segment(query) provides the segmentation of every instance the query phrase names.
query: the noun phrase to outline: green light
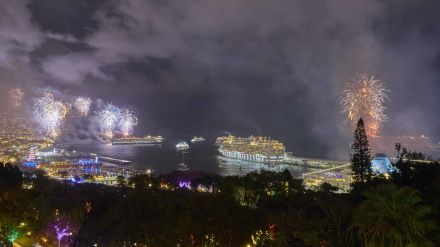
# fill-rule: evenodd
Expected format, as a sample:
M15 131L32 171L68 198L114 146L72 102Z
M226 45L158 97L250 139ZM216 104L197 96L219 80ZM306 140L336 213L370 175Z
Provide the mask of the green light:
M7 240L12 243L19 238L21 234L18 230L14 229L11 229L7 236Z

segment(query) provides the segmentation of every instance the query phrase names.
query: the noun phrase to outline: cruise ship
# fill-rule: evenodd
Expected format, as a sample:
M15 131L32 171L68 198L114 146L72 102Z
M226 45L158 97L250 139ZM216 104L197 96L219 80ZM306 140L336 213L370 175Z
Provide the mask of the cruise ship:
M147 136L142 138L136 137L127 137L117 138L112 140L112 145L157 145L162 143L164 139L162 136Z
M242 137L237 137L230 135L228 136L218 137L215 144L219 146L219 149L218 149L222 156L229 158L253 162L269 164L278 164L283 162L285 157L285 148L284 144L276 140L264 137L257 137L251 136L246 138Z

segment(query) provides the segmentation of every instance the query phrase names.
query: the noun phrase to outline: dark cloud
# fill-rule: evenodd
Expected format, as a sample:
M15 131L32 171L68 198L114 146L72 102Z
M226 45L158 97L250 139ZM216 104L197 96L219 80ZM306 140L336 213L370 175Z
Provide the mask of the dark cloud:
M97 29L97 22L94 18L95 11L107 1L105 0L64 0L60 1L46 0L30 1L28 6L33 18L32 21L38 25L41 30L56 34L65 35L70 35L77 38L81 38Z
M31 16L26 7L26 0L18 0L16 1L2 1L0 8L0 65L6 66L12 62L10 61L16 61L19 59L27 59L27 53L36 48L42 41L42 35L33 25L30 21Z
M437 126L439 105L440 23L437 16L440 4L435 1L366 1L250 0L214 0L202 1L106 0L13 1L5 1L0 10L0 27L19 23L20 29L0 29L0 63L3 70L13 75L4 79L16 83L15 74L34 81L37 87L51 86L75 95L81 94L136 108L141 121L137 131L141 134L166 132L177 135L206 133L224 130L243 135L254 134L268 135L283 140L291 151L299 155L341 157L346 154L351 135L350 125L346 123L338 105L340 91L346 82L357 72L370 73L383 80L390 91L387 113L390 119L384 127L384 134L428 134L439 140L440 130ZM18 59L22 65L22 70L10 65Z

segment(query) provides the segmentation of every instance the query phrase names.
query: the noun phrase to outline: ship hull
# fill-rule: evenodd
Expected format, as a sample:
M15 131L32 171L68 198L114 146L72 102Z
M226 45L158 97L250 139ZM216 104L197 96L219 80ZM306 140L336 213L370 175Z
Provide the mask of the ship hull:
M112 142L112 145L146 145L144 146L151 145L160 145L163 143L161 142Z
M219 150L220 154L224 157L232 159L240 160L257 163L270 164L279 164L283 163L285 156L283 155L267 156L256 154L250 154L241 152L233 151L227 151L220 149Z

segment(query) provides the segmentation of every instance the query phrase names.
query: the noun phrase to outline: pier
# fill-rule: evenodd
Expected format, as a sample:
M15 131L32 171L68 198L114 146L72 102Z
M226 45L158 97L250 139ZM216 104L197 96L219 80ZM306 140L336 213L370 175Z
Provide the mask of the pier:
M336 167L343 166L348 164L348 161L337 161L321 159L306 158L300 157L296 157L290 154L291 153L286 153L285 157L284 158L283 163L287 164L304 166L309 167L321 169L324 169Z
M97 156L100 161L103 161L108 162L114 164L122 165L127 166L131 164L131 161L127 160L118 159L110 157L102 156Z

